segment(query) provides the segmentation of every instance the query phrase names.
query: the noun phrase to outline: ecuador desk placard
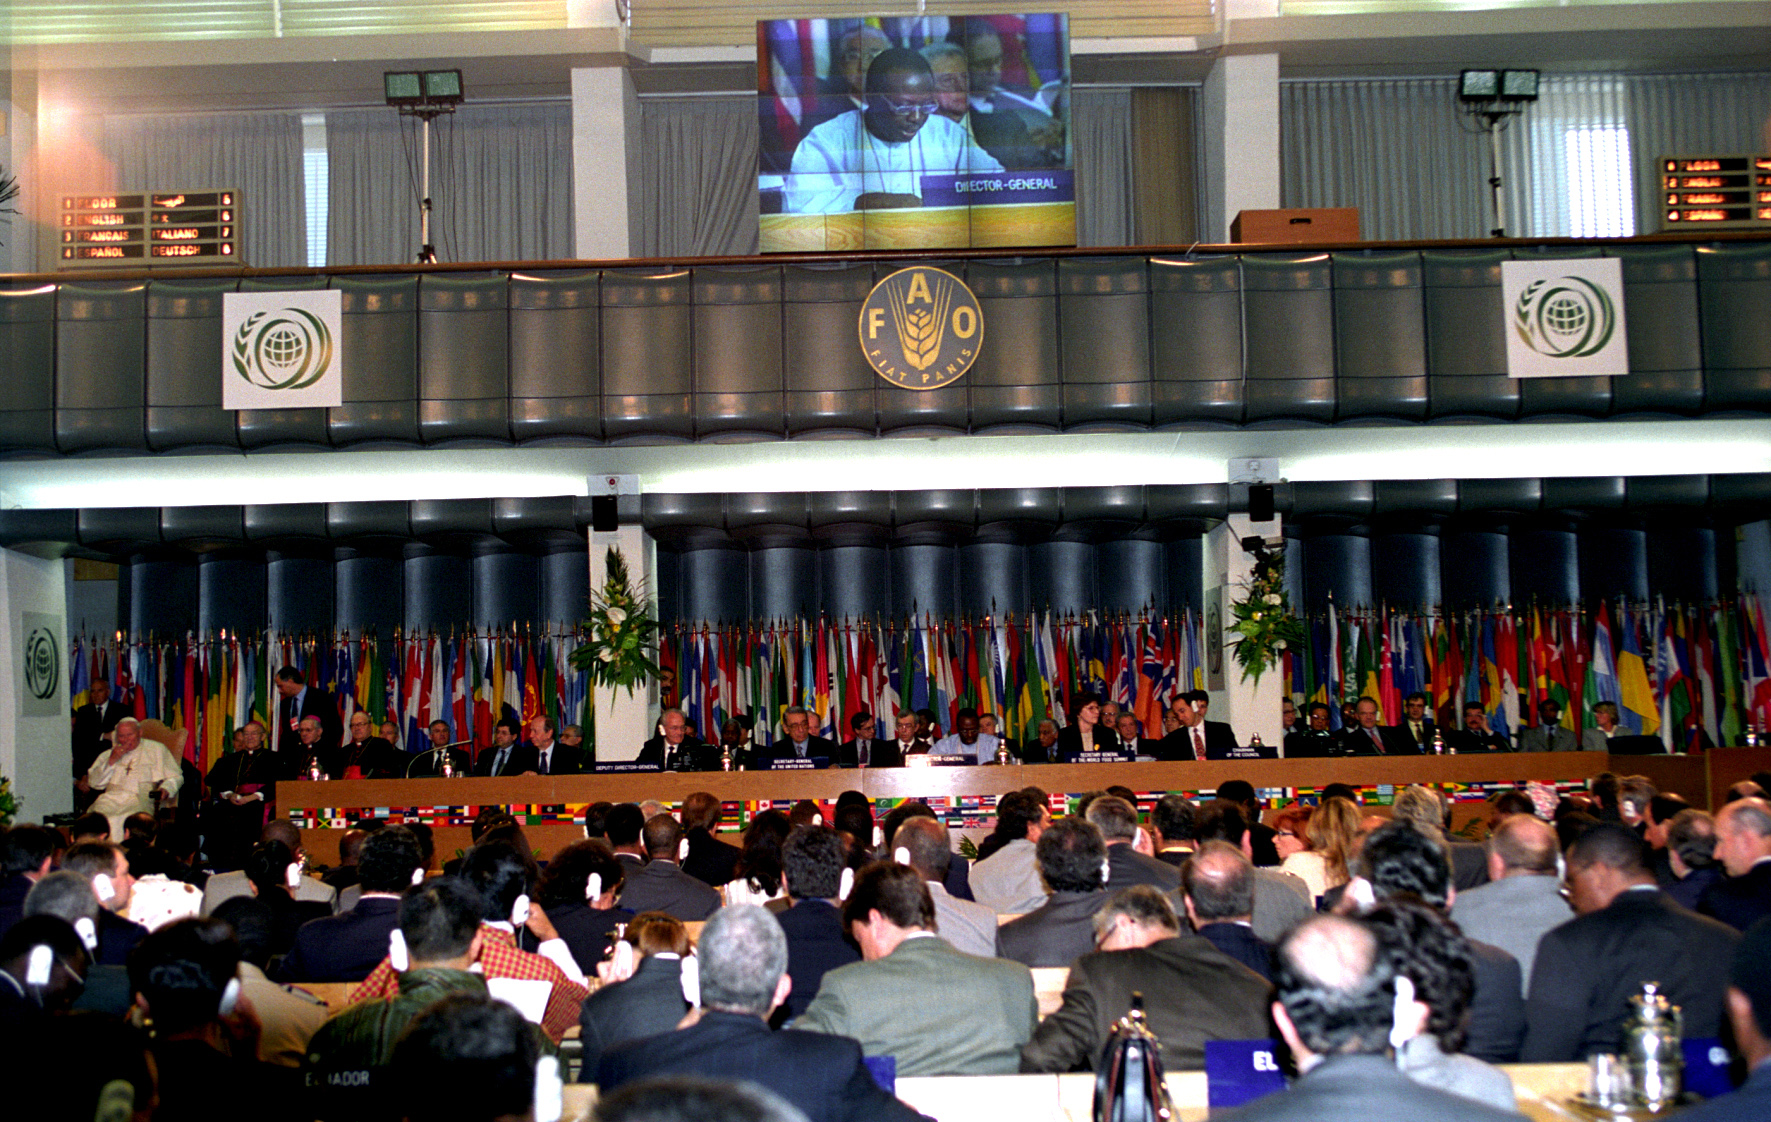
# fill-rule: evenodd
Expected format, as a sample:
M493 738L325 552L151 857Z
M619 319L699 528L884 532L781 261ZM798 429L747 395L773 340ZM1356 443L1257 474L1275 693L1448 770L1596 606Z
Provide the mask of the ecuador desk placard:
M1276 1042L1270 1039L1236 1041L1205 1041L1204 1061L1208 1087L1208 1106L1213 1111L1235 1107L1286 1088L1285 1079L1278 1062Z
M1072 245L1075 241L1075 203L1070 125L1068 16L1062 13L777 20L758 22L761 249L766 252Z

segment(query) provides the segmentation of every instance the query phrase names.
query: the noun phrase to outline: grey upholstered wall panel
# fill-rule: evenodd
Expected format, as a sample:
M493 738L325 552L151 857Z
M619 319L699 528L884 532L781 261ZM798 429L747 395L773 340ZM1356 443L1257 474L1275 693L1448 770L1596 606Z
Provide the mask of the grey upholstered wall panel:
M1771 406L1771 334L1763 326L1771 321L1771 246L1760 244L1699 246L1700 305L1705 363L1705 405L1710 409L1746 409L1762 411Z
M1253 257L1243 259L1246 350L1245 418L1250 422L1278 420L1332 421L1335 413L1335 333L1333 273L1330 255L1320 253Z
M715 621L734 622L750 618L747 594L747 552L734 548L696 549L683 553L679 560L679 577L681 584L682 618L693 621Z
M1312 612L1323 611L1331 597L1341 609L1374 603L1372 545L1368 537L1345 533L1324 533L1303 539L1305 607Z
M1733 581L1722 583L1718 573L1719 535L1715 530L1706 526L1684 525L1670 521L1651 526L1646 533L1645 553L1647 586L1651 591L1665 596L1670 600L1699 601L1715 599L1723 588L1733 588Z
M403 626L405 609L405 565L400 556L384 553L344 549L339 551L335 572L337 627L341 629L374 629L378 635L389 636Z
M197 565L185 559L173 559L136 555L119 574L129 587L127 617L129 630L136 635L177 636L196 629L199 624L199 582Z
M508 443L511 438L509 411L508 276L500 273L428 274L420 284L420 404L419 408L420 436L428 443Z
M849 616L883 616L893 611L892 588L890 577L889 550L883 545L838 545L818 550L819 582L823 598L822 609L826 615L837 618Z
M1623 260L1630 375L1612 380L1614 415L1638 413L1692 415L1703 409L1703 354L1696 279L1696 255L1691 245L1617 247L1607 251Z
M1337 410L1340 417L1390 416L1408 420L1424 420L1428 406L1422 272L1419 254L1411 251L1364 251L1333 254Z
M1239 425L1243 419L1243 369L1242 270L1239 258L1228 256L1189 257L1176 259L1157 258L1150 261L1153 386L1153 421L1156 426Z
M55 290L46 286L24 287L0 286L0 447L45 452L55 451Z
M1458 608L1476 607L1491 608L1511 600L1512 589L1508 559L1507 534L1489 529L1461 528L1446 531L1442 544L1442 567L1444 600L1448 605Z
M197 566L198 584L198 631L214 634L224 629L232 633L255 633L267 624L267 565L262 558L239 557L211 553L201 558Z
M1519 414L1519 392L1516 383L1506 375L1505 329L1500 291L1500 263L1509 256L1505 251L1484 249L1445 249L1423 253L1425 316L1431 413L1434 417L1465 416L1511 420Z
M1423 609L1439 604L1442 600L1441 538L1435 533L1379 532L1371 536L1372 593L1377 602L1406 610Z
M978 358L965 380L970 383L972 427L974 431L1055 431L1062 422L1062 409L1058 320L1057 269L1054 261L1031 260L973 261L968 268L969 283L979 302L986 329Z
M545 553L538 560L540 618L552 623L574 625L584 622L588 612L589 570L586 551L581 548Z
M1097 606L1097 565L1094 545L1089 542L1054 540L1032 544L1028 549L1029 591L1034 609L1071 613L1084 612Z
M224 294L238 289L237 280L155 281L149 287L146 298L146 435L149 446L156 450L195 447L239 447L234 413L222 409L223 366L222 311Z
M1169 603L1168 573L1163 542L1133 538L1122 538L1100 542L1096 548L1101 609L1109 611L1139 612L1149 609L1160 609Z
M616 441L644 435L653 439L690 439L693 435L691 356L691 276L686 269L607 270L603 276L602 346L603 350L604 426L606 438Z
M530 554L514 550L489 550L476 553L471 559L472 589L472 620L481 627L497 627L545 618L540 611L539 583L539 559Z
M960 611L975 615L1013 613L1024 614L1030 609L1027 546L1011 541L981 541L960 546Z
M782 287L780 270L774 266L708 267L694 269L694 405L697 436L729 437L743 435L778 438L785 435L785 407L783 394Z
M83 280L63 283L58 290L56 317L56 444L62 452L77 452L116 449L145 450L145 282Z
M1515 527L1508 537L1509 566L1513 595L1516 600L1528 603L1533 600L1548 604L1561 604L1575 601L1580 594L1577 534L1573 530L1554 527Z
M510 346L511 429L517 441L556 439L598 440L602 437L600 314L600 273L572 271L516 274L511 277Z
M956 546L943 544L894 544L890 554L890 566L893 615L928 614L939 616L953 615L957 610L958 582L958 551Z
M265 448L288 444L325 447L329 442L329 410L304 408L275 410L242 410L235 415L241 446L248 448ZM329 277L306 277L244 278L240 283L241 292L281 292L326 289L330 285ZM349 355L355 346L351 323L347 320L342 326L341 350ZM347 372L346 392L348 401L350 379ZM415 287L417 278L413 277L406 281Z
M404 625L407 632L445 629L461 620L473 618L473 583L469 558L444 552L414 542L404 548Z
M1149 285L1147 262L1139 257L1118 258L1070 258L1058 262L1059 332L1062 349L1063 388L1062 393L1063 423L1066 429L1142 429L1151 424Z
M322 633L332 630L337 621L335 611L339 564L329 557L296 554L286 555L275 554L267 556L266 569L267 593L266 626L281 632L303 632Z
M1650 594L1648 572L1647 533L1641 528L1597 525L1582 526L1578 535L1578 555L1580 592L1584 601L1607 600L1623 597L1631 601L1646 600Z
M749 605L747 617L768 619L812 617L819 611L817 551L807 547L790 545L755 550L749 556ZM852 591L845 599L853 599Z
M855 335L860 306L875 281L869 265L845 264L797 264L782 268L783 302L780 346L783 366L784 406L790 435L817 434L868 436L877 431L875 392L886 388L863 359Z
M334 445L375 444L410 445L419 442L419 277L410 275L336 277L335 286L342 291L342 353L346 356L343 406L328 411L328 432Z

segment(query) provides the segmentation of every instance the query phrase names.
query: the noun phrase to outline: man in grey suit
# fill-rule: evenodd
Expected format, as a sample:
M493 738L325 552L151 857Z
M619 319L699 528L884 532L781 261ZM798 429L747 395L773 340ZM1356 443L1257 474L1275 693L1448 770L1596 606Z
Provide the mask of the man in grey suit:
M997 834L1009 839L994 852L978 861L970 870L970 882L975 900L999 914L1024 914L1044 903L1047 891L1040 881L1034 847L1050 819L1047 808L1026 790L1017 790L1004 794L997 804Z
M1313 899L1305 882L1295 874L1256 866L1254 870L1255 877L1251 923L1255 935L1274 946L1313 913ZM1252 834L1248 827L1244 809L1237 803L1221 799L1215 799L1198 808L1194 818L1194 830L1198 846L1216 839L1237 848L1253 862Z
M625 879L619 899L619 906L637 914L648 911L660 911L686 922L703 921L722 905L718 891L683 871L677 864L678 849L683 837L682 826L668 814L658 814L644 824L643 841L650 859L644 866L632 865L625 867Z
M1026 914L997 928L996 954L1034 968L1066 967L1095 948L1093 917L1110 897L1105 888L1108 861L1105 844L1099 829L1083 819L1068 816L1053 823L1041 836L1036 849L1040 872L1051 893L1046 903Z
M894 852L904 850L910 864L926 881L933 904L939 934L961 952L993 958L998 927L995 911L980 904L952 896L945 888L944 880L952 857L949 831L943 823L931 817L915 817L905 820L893 837Z
M1539 723L1520 732L1519 747L1520 752L1577 751L1581 746L1580 739L1575 732L1560 725L1562 707L1558 702L1545 698L1538 706Z
M1519 1122L1520 1116L1417 1083L1400 1072L1388 1052L1396 1005L1396 974L1375 932L1359 919L1323 915L1298 928L1280 947L1276 976L1277 998L1272 1007L1273 1020L1294 1054L1300 1076L1288 1090L1263 1097L1238 1109L1213 1116L1215 1122L1339 1122L1383 1117L1406 1118L1413 1122Z
M1518 959L1524 982L1530 979L1538 942L1545 933L1574 917L1561 895L1558 873L1559 840L1552 826L1530 814L1515 814L1501 820L1486 843L1489 883L1456 895L1450 915L1469 938L1500 947Z
M907 866L878 861L862 870L845 905L845 918L862 950L863 960L826 973L817 996L794 1028L856 1038L867 1056L895 1056L897 1076L1007 1074L1018 1072L1021 1048L1031 1037L1038 1016L1031 973L1020 964L962 954L935 933L934 907L922 874ZM964 1010L964 1016L946 1016L942 1010Z
M1090 803L1085 817L1100 830L1106 842L1109 862L1107 887L1114 892L1140 884L1149 885L1165 892L1172 892L1179 887L1180 874L1175 866L1136 851L1134 844L1139 832L1139 822L1137 810L1124 799L1110 795L1097 798Z

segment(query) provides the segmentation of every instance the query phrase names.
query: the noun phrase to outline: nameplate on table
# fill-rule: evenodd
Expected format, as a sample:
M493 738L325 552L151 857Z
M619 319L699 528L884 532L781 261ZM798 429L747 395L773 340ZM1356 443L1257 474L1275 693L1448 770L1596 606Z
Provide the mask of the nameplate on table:
M791 757L789 758L777 758L767 762L766 766L768 770L815 770L817 766L816 758L807 758Z
M1131 750L1083 751L1074 755L1069 762L1078 764L1127 763L1135 762L1135 752Z
M1214 748L1207 746L1207 760L1242 760L1277 759L1276 745L1260 744L1262 745L1237 745L1227 748Z
M1213 1111L1238 1106L1285 1088L1285 1078L1278 1062L1277 1047L1272 1039L1235 1041L1205 1041L1204 1063L1208 1084L1208 1107Z
M635 761L613 762L598 762L594 764L594 774L641 773L658 773L661 769L657 763L643 763Z
M1730 1072L1731 1054L1717 1038L1687 1038L1680 1042L1685 1063L1683 1081L1684 1090L1710 1098L1732 1091L1734 1087Z
M1075 198L1073 171L1065 169L1038 169L970 174L928 174L921 177L923 206L930 207L969 206L1000 204L1072 202Z

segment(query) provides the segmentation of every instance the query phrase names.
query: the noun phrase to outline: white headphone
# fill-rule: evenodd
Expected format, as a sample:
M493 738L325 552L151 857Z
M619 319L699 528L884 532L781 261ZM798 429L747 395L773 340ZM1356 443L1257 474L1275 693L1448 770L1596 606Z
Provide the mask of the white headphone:
M510 920L513 927L520 928L526 923L531 911L531 904L530 897L525 893L519 895L513 903Z
M92 878L92 884L100 903L103 904L113 899L115 895L115 886L112 877L107 874L99 873Z
M701 999L698 959L691 953L681 959L681 986L684 998L693 1007L700 1007Z
M221 996L218 1011L219 1016L229 1016L234 1012L241 994L241 985L238 978L229 978Z
M82 916L75 920L74 927L77 934L89 952L96 952L98 945L96 930L93 918Z
M425 870L422 868L414 868L411 876L410 881L412 887L417 887L421 885L425 878Z
M557 1056L545 1055L537 1060L533 1098L533 1117L536 1122L559 1122L564 1113L563 1092L564 1086Z
M389 957L390 963L396 972L403 973L410 969L409 950L401 930L396 927L389 932Z
M1415 1002L1416 992L1412 980L1404 975L1397 975L1394 981L1395 990L1392 1015L1393 1019L1389 1037L1392 1047L1400 1048L1412 1035L1402 1025L1403 1018L1411 1013L1409 1007Z
M29 953L25 981L28 986L39 987L47 986L50 982L54 959L53 953L49 945L39 944L32 947Z
M846 900L852 891L855 879L855 870L851 867L845 866L840 874L838 898Z
M602 878L600 873L591 873L586 881L585 898L587 903L594 903L602 894Z

